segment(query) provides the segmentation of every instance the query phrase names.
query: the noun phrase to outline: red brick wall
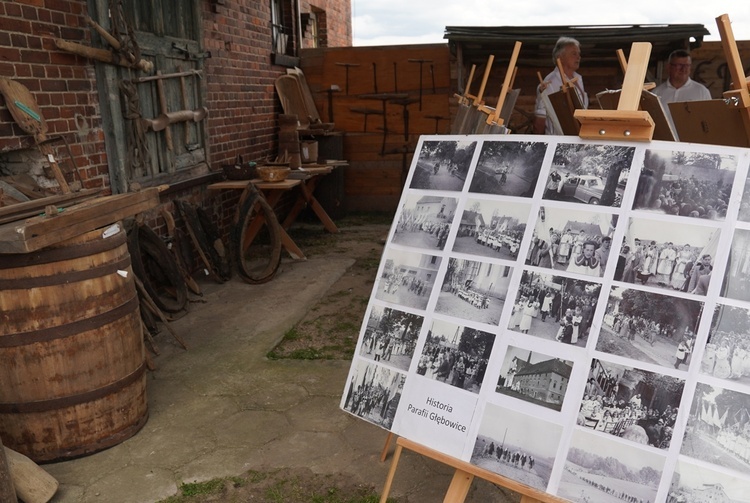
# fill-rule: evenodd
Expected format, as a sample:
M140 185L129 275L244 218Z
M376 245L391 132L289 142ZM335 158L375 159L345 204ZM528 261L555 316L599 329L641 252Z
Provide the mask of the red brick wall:
M319 28L322 32L325 29L326 47L347 47L352 45L352 31L351 20L352 16L351 5L351 0L301 0L301 12L309 12L317 10L325 12L324 21L322 24L319 20ZM302 47L307 48L314 47L304 41Z
M62 134L74 136L71 146L76 165L82 168L79 172L87 187L102 187L108 185L108 175L93 67L84 60L55 49L52 37L88 44L91 36L81 17L85 9L85 2L78 0L58 0L54 2L39 0L19 0L0 3L0 23L4 27L0 34L0 75L17 81L29 89L39 106L51 136ZM0 109L0 153L33 146L32 138L15 124L7 108L3 105Z
M91 45L91 32L85 22L86 0L19 0L0 4L0 75L17 81L29 88L40 107L51 134L63 134L69 139L86 186L109 186L109 174L93 62L59 50L53 45L52 37ZM271 63L270 0L227 0L222 4L204 0L202 6L204 49L213 55L204 61L209 115L206 124L208 136L211 168L217 170L241 156L246 160L263 160L276 155L277 114L281 111L273 80L286 69ZM312 6L326 11L328 45L351 44L351 0L319 0ZM33 139L16 125L0 97L0 153L34 147ZM237 194L226 193L219 196L223 223L228 223ZM212 197L202 188L191 188L190 192L196 201ZM302 12L310 12L310 3L303 1Z

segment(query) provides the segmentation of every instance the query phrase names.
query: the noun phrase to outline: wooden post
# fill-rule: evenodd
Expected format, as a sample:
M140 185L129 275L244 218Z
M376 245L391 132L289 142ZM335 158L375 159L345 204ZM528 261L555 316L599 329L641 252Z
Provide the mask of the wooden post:
M631 51L619 100L617 110L575 110L574 117L581 123L580 138L591 139L630 140L651 141L654 133L655 124L648 112L638 110L649 58L651 50L651 44L646 42L637 42L632 44Z

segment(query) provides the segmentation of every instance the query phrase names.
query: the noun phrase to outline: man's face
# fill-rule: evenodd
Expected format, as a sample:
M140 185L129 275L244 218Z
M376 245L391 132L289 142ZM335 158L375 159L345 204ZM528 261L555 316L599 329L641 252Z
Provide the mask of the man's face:
M580 48L574 44L572 44L565 47L560 54L559 58L560 58L563 68L570 71L577 71L580 65L581 56L580 52Z
M691 57L679 57L677 58L673 58L668 65L669 81L675 87L680 87L686 83L690 75L691 69Z
M610 246L610 241L606 240L602 241L602 248L605 250L609 250Z
M711 265L711 257L709 256L707 256L702 259L702 261L704 266L708 266Z

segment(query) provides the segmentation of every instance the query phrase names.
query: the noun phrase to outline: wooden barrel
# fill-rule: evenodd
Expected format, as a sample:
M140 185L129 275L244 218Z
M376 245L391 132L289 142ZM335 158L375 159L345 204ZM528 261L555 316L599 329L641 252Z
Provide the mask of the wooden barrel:
M137 295L127 247L126 234L120 223L33 253L0 255L0 434L4 444L38 462L61 460L88 454L116 445L135 434L147 421L145 357Z

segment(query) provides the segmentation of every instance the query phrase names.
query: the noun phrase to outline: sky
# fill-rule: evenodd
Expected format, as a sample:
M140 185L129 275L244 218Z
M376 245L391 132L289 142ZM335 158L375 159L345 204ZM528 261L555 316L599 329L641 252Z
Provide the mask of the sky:
M651 0L628 0L624 9L624 2L583 0L573 2L569 0L529 0L521 2L504 2L489 0L351 0L353 15L353 46L444 43L445 26L545 26L550 25L579 26L584 25L703 24L710 33L703 41L720 41L716 18L728 13L735 40L750 40L750 5L741 0L684 1L664 0L658 3Z

